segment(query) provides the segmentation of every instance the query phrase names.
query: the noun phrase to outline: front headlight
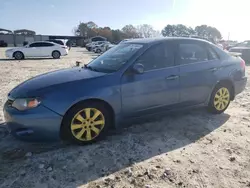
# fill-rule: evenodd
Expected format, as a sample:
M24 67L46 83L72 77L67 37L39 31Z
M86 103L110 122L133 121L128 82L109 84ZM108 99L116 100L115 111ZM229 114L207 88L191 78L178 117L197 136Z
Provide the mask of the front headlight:
M13 103L12 102L12 107L13 107L21 111L27 110L33 108L37 107L41 102L39 99L35 98L24 98L22 99L15 99Z

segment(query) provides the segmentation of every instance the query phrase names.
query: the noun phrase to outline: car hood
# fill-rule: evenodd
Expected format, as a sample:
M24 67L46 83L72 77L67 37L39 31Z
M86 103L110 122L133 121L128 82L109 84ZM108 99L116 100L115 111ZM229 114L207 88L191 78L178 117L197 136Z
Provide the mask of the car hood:
M68 83L85 79L89 79L98 77L106 75L107 73L96 72L83 68L82 68L76 67L78 68L74 68L64 69L52 72L47 73L37 76L22 83L16 87L9 93L9 97L11 98L30 97L34 97L36 96L31 96L35 93L46 88L50 88L54 86Z

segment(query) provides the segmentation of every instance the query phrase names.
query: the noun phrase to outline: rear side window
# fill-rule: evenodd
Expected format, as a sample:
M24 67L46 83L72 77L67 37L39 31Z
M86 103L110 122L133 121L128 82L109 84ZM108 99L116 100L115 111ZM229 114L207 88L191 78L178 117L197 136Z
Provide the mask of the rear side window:
M174 66L174 57L173 46L169 43L161 43L163 44L159 44L151 46L147 51L138 58L137 63L140 63L144 65L144 70L147 71L164 68Z
M208 59L208 54L206 49L203 45L196 43L180 43L179 46L179 60L181 65L189 64L198 62L207 61Z
M48 47L53 46L55 45L51 43L41 42L38 42L30 44L30 47Z
M217 53L210 47L207 48L208 52L209 60L214 60L219 59L219 57Z
M41 47L50 47L55 45L51 43L41 43Z

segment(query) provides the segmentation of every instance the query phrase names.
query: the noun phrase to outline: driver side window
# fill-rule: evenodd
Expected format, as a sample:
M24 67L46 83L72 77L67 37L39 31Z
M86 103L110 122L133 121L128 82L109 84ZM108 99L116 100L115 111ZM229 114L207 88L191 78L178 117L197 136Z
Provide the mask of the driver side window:
M162 43L161 44L157 44L152 46L137 59L137 63L141 63L144 67L144 71L147 71L160 69L168 67L174 66L174 56L173 49L171 45L172 44L165 43L167 44Z

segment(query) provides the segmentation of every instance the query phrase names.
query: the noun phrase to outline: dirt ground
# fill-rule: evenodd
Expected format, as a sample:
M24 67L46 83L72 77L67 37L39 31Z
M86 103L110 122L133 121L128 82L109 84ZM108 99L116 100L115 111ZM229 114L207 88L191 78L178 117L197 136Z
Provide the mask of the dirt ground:
M32 143L22 142L9 136L0 138L0 188L28 188L32 187L39 188L72 188L76 187L87 188L100 188L104 187L115 188L131 188L135 187L152 188L184 187L189 188L232 188L250 187L250 90L248 82L246 90L236 97L224 114L218 115L211 115L203 109L197 109L173 113L153 119L140 124L135 124L110 135L103 141L87 146L78 146L60 143ZM15 86L25 80L39 74L57 69L74 66L76 59L88 63L94 55L81 48L74 48L70 51L69 55L58 60L48 59L34 59L19 61L5 59L3 47L0 51L0 108L2 108L8 92ZM5 122L1 110L0 117L0 122ZM250 73L250 67L247 67L247 72Z

